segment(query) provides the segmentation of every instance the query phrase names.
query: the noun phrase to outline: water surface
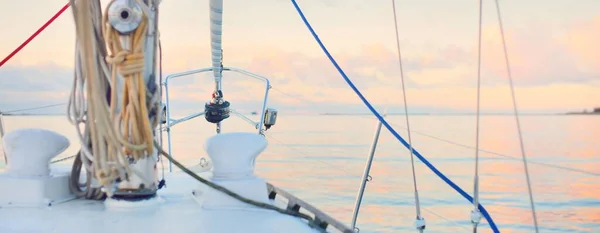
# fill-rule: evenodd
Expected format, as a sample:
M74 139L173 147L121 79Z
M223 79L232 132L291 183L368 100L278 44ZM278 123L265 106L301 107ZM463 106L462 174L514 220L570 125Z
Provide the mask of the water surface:
M368 116L292 116L281 113L276 126L267 132L271 143L257 161L257 173L272 183L287 190L349 225L357 192L377 120ZM522 123L526 153L530 161L529 168L532 181L538 219L542 232L600 232L600 116L522 116ZM532 218L515 122L512 116L483 116L481 124L480 182L481 202L488 210L502 232L532 232ZM409 152L384 128L377 150L371 173L372 181L368 183L357 225L364 232L414 232L412 225L415 217L414 195ZM412 141L416 149L440 170L472 196L473 190L475 130L474 116L411 116ZM427 222L427 232L470 232L469 216L472 205L448 186L419 161L415 160L418 187L422 214ZM205 139L214 133L214 127L200 118L175 126L172 130L172 154L189 165L196 164L204 156L203 145ZM4 118L6 131L27 127L40 127L56 131L68 137L73 145L59 157L75 154L79 147L74 129L63 116L11 116ZM224 123L223 130L254 130L248 125L235 117ZM405 119L401 116L390 116L389 120L400 134L406 138ZM478 232L492 232L485 221Z

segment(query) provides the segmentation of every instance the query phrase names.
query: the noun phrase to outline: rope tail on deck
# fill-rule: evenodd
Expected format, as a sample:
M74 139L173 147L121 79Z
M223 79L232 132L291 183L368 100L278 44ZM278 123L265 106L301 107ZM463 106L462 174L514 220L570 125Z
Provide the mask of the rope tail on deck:
M291 0L299 15L323 51L346 82L366 106L391 133L407 148L411 148L411 145L401 136L394 129L374 108L348 77L329 52L316 33L306 18L295 0ZM413 147L413 151L414 155L442 180L466 199L470 202L473 202L473 198L441 172ZM479 210L480 210L494 232L500 232L492 218L485 208L481 205L479 205Z
M113 0L107 5L107 10L102 17L99 0L76 0L72 0L77 36L76 69L74 82L68 109L70 121L75 125L83 147L79 155L80 159L75 161L73 172L80 171L82 162L88 174L92 173L109 197L114 194L132 196L131 192L136 191L135 196L153 195L156 190L156 183L154 179L154 165L157 152L153 146L153 136L152 129L156 127L160 113L159 92L153 79L144 74L154 70L153 61L146 67L147 57L155 43L147 43L148 25L153 26L154 14L155 10L150 10L149 6L138 0L133 1ZM85 131L81 133L80 124L85 125ZM91 195L98 199L102 195ZM74 189L75 194L82 190ZM72 190L77 181L73 181Z

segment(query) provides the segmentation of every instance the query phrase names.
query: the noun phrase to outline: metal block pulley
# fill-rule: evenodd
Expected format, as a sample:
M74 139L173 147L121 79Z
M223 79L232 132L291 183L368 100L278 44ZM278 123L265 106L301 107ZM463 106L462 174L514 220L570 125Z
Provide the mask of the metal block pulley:
M142 20L143 14L141 7L133 0L116 0L110 4L108 11L108 19L110 23L119 33L123 34L127 34L135 30L140 24Z

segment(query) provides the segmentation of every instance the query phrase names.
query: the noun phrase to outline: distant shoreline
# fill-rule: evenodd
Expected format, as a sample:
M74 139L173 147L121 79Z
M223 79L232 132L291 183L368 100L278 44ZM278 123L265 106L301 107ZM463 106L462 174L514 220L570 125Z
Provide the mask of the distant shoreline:
M520 116L551 116L572 115L600 115L600 113L519 113ZM475 116L477 113L410 113L407 115L416 116ZM316 115L329 116L364 116L373 115L370 113L320 113ZM479 115L486 116L513 116L513 113L482 113ZM404 116L406 113L388 113L387 116Z
M568 112L570 113L565 113L565 115L600 115L600 112Z
M59 113L51 114L33 114L27 113L17 114L7 113L3 113L2 116L63 116L67 114L57 114Z

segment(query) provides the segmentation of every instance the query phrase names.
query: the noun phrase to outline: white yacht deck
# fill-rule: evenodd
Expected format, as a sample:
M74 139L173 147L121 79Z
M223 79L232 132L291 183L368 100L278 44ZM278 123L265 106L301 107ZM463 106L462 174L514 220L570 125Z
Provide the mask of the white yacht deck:
M65 233L78 232L101 233L110 232L224 232L230 233L241 232L319 232L319 230L311 228L305 220L271 211L257 208L226 197L232 202L237 202L243 206L218 208L203 206L203 200L208 188L184 173L180 172L166 173L167 187L158 191L157 197L152 199L135 203L111 200L103 201L76 199L48 206L37 207L9 206L4 205L0 206L0 232L6 233L15 232L42 232L46 233L55 232ZM69 168L62 164L62 167L52 166L53 176L66 175ZM200 175L206 178L210 177L210 172L205 172Z

